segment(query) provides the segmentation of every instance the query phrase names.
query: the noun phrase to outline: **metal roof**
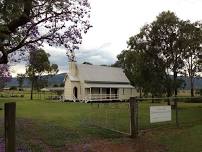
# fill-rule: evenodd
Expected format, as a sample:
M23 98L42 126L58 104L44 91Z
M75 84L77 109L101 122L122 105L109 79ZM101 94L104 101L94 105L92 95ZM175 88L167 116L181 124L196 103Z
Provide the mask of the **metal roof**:
M95 65L81 64L77 64L78 72L78 76L80 80L82 80L90 82L113 82L128 83L128 84L130 83L126 76L125 75L123 71L123 69L114 67L101 66Z
M86 83L85 86L85 88L134 88L132 85L128 84L102 84L90 83Z
M63 91L64 89L64 87L51 87L53 88L50 87L48 88L42 88L41 91Z

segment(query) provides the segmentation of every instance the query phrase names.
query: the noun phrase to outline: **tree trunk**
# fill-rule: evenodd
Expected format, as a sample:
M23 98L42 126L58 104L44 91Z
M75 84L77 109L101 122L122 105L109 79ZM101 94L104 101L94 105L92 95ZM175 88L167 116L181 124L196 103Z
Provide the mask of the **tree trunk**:
M167 105L171 105L170 100L171 99L167 99Z
M142 95L142 89L140 87L140 91L139 89L140 93L139 95L141 99Z
M2 56L0 58L0 64L7 64L8 62L8 55L4 49L4 47L2 46L0 46L0 50L2 54ZM2 42L4 41L0 40L0 44L2 44ZM1 32L0 31L0 33L1 33Z
M177 84L175 83L177 83L176 79L177 81L177 73L178 72L174 71L174 95L176 98L177 94Z
M33 100L33 92L34 84L34 80L32 80L31 87L31 94L30 99Z
M169 98L164 100L167 101L167 105L170 105L170 102L169 97L171 96L170 91L171 90L167 89L167 93L166 97Z
M191 63L190 68L191 66L190 71L190 77L191 91L191 97L194 97L194 90L193 77L194 76L193 73L194 73L193 68L193 58L191 55Z
M154 96L152 93L152 103L154 103L154 98L153 100Z
M194 97L194 89L193 86L194 88L193 80L193 76L190 77L191 90L191 97Z

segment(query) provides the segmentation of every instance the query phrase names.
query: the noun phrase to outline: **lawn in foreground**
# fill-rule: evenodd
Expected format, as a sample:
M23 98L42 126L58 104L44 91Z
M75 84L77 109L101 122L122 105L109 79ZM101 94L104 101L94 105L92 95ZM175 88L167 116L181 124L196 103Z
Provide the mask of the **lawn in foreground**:
M90 126L87 126L86 119L89 113L91 107L87 104L58 102L48 101L35 100L33 101L14 98L6 98L0 99L0 107L3 107L4 102L16 102L16 127L17 145L22 149L27 149L31 148L32 151L44 151L44 147L51 147L55 149L59 149L58 151L68 143L79 143L84 140L88 138L94 138L92 137L101 138L111 138L120 137L121 135L111 131ZM0 112L0 138L3 137L3 109Z
M178 129L174 128L170 129L164 129L156 131L154 131L150 134L152 134L151 138L166 147L166 151L171 152L201 152L202 150L202 125L192 125L192 126L180 128Z
M80 143L87 142L86 140L92 141L95 139L105 139L115 141L118 139L122 138L122 135L111 131L99 128L94 127L87 125L86 120L92 108L90 104L70 103L61 103L54 102L37 100L33 101L17 99L0 99L0 107L3 106L3 102L14 101L17 103L17 144L21 147L25 149L29 149L32 151L47 151L52 148L54 152L55 151L61 151L61 148L65 147L66 144L70 143ZM189 152L187 151L197 152L202 149L202 136L201 132L202 130L202 126L198 120L196 124L192 126L176 129L175 129L174 125L172 129L168 129L149 131L149 133L146 133L146 137L151 138L155 143L163 145L165 147L164 151L177 152ZM181 118L185 118L187 122L191 119L201 118L202 110L201 105L193 104L184 104L180 106ZM141 118L146 120L142 122L145 127L148 123L148 107L150 104L146 103L142 103L140 107L142 114ZM0 111L0 115L1 119L0 124L0 137L2 137L3 125L1 125L3 122L3 111ZM97 107L97 104L92 106ZM101 114L102 110L98 113ZM110 112L113 114L113 111Z

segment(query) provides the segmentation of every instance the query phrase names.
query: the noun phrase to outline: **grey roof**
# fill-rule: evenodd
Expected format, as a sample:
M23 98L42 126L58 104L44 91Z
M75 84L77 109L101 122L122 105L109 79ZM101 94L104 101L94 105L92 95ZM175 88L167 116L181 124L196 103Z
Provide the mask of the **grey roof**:
M94 65L82 64L77 64L78 72L79 72L78 76L80 80L83 80L87 82L106 82L111 83L109 82L118 83L122 83L129 84L129 81L125 75L123 71L123 69L119 68L103 66Z
M51 87L53 88L50 87L48 88L42 88L41 91L63 91L64 89L64 87Z
M90 83L86 83L85 86L85 88L135 88L129 84L102 84Z

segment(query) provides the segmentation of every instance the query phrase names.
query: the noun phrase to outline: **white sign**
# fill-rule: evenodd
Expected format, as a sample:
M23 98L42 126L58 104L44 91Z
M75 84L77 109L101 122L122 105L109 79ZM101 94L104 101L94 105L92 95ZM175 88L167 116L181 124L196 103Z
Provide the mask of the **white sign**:
M167 121L171 121L171 106L151 106L150 109L150 123L162 122Z

